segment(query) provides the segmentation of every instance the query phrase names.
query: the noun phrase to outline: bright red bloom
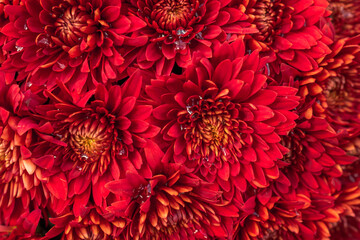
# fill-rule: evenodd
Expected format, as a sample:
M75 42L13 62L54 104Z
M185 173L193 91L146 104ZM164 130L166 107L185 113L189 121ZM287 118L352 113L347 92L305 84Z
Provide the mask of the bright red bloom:
M314 115L326 118L334 129L339 133L339 138L342 146L348 151L356 155L359 150L360 118L360 46L360 36L338 40L331 46L332 52L319 62L319 69L309 72L297 73L301 76L300 81L300 95L304 104L308 103L307 109L302 114L305 118L310 119Z
M9 21L8 16L4 11L5 6L10 5L19 5L21 1L19 0L14 0L16 1L10 0L0 0L0 46L2 46L5 44L6 40L6 36L2 33L1 32L2 27L4 27ZM5 59L5 57L6 51L2 48L0 52L0 63L2 63Z
M147 26L139 30L136 34L148 36L149 40L147 44L140 52L137 57L137 62L141 68L148 68L154 65L157 73L169 75L175 62L181 67L186 67L190 62L193 52L200 51L203 56L208 57L212 57L212 49L214 41L218 40L222 42L233 39L242 34L256 32L256 29L249 29L250 24L245 21L247 17L237 6L231 6L231 1L223 0L182 0L178 1L164 0L154 0L150 1L144 0L126 0L130 3L129 11L146 22Z
M332 39L327 38L322 31L321 26L329 14L327 10L328 2L325 0L314 1L310 0L248 0L242 2L242 9L249 17L248 19L259 32L258 33L246 36L247 44L251 50L256 49L267 52L266 54L276 54L277 61L271 66L278 72L279 62L284 62L302 71L308 71L317 68L317 64L316 59L324 57L324 55L331 52L327 45L331 43Z
M359 160L351 165L344 167L344 173L341 178L334 182L332 189L332 194L335 198L335 205L334 209L339 216L339 221L330 225L331 229L331 235L333 239L343 239L347 240L354 239L359 239L360 235L359 231L360 221L360 162Z
M132 219L124 235L124 239L140 239L149 240L154 238L163 240L170 239L180 240L183 239L202 239L227 238L232 236L233 232L233 222L232 218L238 216L238 210L234 205L222 200L218 185L205 182L193 174L185 174L179 167L165 164L164 166L155 168L153 176L149 178L145 178L133 172L128 172L125 179L116 180L107 184L106 187L117 196L120 200L113 203L108 209L119 216Z
M20 209L25 212L31 205L33 208L45 207L49 194L46 184L49 178L45 173L48 168L52 166L53 160L52 156L39 151L37 146L43 142L45 138L51 141L52 128L48 123L38 121L31 116L26 106L30 100L20 89L18 85L14 84L6 85L4 74L0 74L0 79L0 194L0 208L3 212L3 219L6 225L10 223L13 213L17 211L15 204L17 199L22 202Z
M15 223L11 223L14 225L9 226L1 225L0 223L0 239L5 240L18 240L16 239L27 240L40 239L41 237L40 235L36 233L36 232L41 215L41 210L38 209L31 212L27 211L25 211L17 218ZM16 206L21 208L23 206ZM15 213L14 216L15 218Z
M55 218L49 218L50 222L55 225L54 227L48 231L44 239L52 239L57 236L61 234L61 240L80 239L94 239L111 240L109 239L122 240L118 236L126 225L126 221L124 219L116 218L113 214L102 212L97 208L93 207L89 207L81 216L75 216L71 213L67 213Z
M245 219L240 222L238 239L288 239L292 240L299 239L327 239L330 235L329 228L329 224L339 222L339 215L334 207L335 197L331 196L331 187L333 179L322 176L318 176L317 181L321 187L315 191L302 183L291 185L289 180L293 176L288 174L287 178L283 176L275 183L288 181L290 190L278 189L273 186L254 193L249 190L244 198L248 199L240 210L244 210Z
M139 104L137 100L141 86L141 77L135 72L122 87L116 85L107 88L99 84L96 89L82 96L75 94L71 95L67 88L58 81L58 86L63 90L56 95L47 91L51 103L36 108L40 117L49 120L54 130L54 134L63 144L59 146L45 143L44 147L50 148L55 156L55 165L59 167L61 171L56 174L59 181L63 181L63 187L59 189L57 181L52 182L55 197L59 199L74 198L74 215L78 216L88 201L91 194L97 206L103 206L103 200L110 192L103 187L107 181L119 178L130 166L139 170L148 168L147 162L152 160L143 155L144 149L151 148L154 152L157 146L148 138L154 137L160 129L145 121L151 114L152 106Z
M329 0L329 8L332 12L332 16L331 16L333 24L335 29L336 35L335 34L336 39L340 39L346 37L352 37L356 35L360 34L360 2L357 0Z
M155 108L153 114L162 128L163 140L171 145L164 156L177 163L184 164L188 170L198 172L210 182L216 181L226 192L230 191L232 181L240 190L245 191L248 181L255 187L267 187L270 179L275 179L280 175L275 161L281 158L286 150L280 143L280 135L286 135L294 126L294 120L298 116L290 111L297 106L296 89L290 87L272 86L267 85L267 78L263 73L265 59L260 59L257 51L245 56L245 49L242 39L230 44L216 45L213 59L194 57L194 63L187 68L183 75L173 75L168 78L152 80L151 85L146 86L145 91L149 102L153 104Z
M129 37L132 41L130 45L137 46L146 42L146 37L132 38L127 35L146 24L135 16L123 16L122 1L114 1L106 0L102 1L94 0L89 1L81 0L24 0L22 6L15 6L9 5L5 7L5 13L9 16L10 22L3 27L1 32L8 37L7 42L2 48L9 52L7 59L3 64L2 69L9 71L21 71L22 80L29 74L31 84L38 85L46 85L49 90L55 88L57 79L67 84L71 92L91 89L99 82L105 83L117 80L122 73L120 66L124 67L129 64L130 59L124 59L125 55L133 49L128 45Z

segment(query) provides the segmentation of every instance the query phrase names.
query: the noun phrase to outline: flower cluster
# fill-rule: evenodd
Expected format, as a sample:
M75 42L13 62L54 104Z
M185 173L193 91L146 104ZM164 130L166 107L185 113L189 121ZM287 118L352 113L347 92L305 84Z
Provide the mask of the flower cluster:
M279 239L360 239L360 1L354 0L127 0L0 0L0 239L66 239L171 240L230 239L234 240Z

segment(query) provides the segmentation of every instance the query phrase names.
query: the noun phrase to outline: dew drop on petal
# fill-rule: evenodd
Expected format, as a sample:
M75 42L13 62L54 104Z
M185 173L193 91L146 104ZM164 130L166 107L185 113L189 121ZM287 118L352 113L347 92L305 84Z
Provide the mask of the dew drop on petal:
M186 43L179 39L180 40L178 40L174 42L175 44L175 50L177 50L177 51L186 49Z
M226 39L226 41L229 41L231 39L232 35L229 33L228 32Z
M186 34L188 32L186 30L182 29L178 29L176 32L177 36L182 36Z
M196 38L199 39L203 40L204 39L202 33L203 32L200 32L196 34Z
M85 161L89 159L89 158L86 154L82 154L81 156L81 160L84 160Z
M16 51L19 52L23 50L23 47L17 46L15 46Z
M57 64L60 69L65 69L66 65L58 61Z
M191 111L191 107L193 106L186 106L187 111L190 115L194 112Z
M119 150L119 155L121 156L126 154L124 153L126 153L124 148L123 148Z
M49 46L50 44L49 38L43 35L42 35L37 38L37 42L36 42L39 47L45 48Z
M270 69L269 63L266 63L267 73L268 76L270 76L270 72L271 74Z
M24 25L24 30L28 30L28 27L26 23Z

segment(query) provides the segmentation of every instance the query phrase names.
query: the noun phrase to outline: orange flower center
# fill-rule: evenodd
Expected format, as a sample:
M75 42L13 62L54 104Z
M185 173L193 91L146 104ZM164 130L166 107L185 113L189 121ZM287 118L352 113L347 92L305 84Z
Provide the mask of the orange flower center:
M188 23L191 18L191 3L186 0L175 1L171 0L161 0L155 4L152 12L151 17L157 21L160 28L164 30L174 30L178 28L186 28Z
M70 7L63 13L62 17L58 18L55 24L56 28L56 35L64 42L69 45L74 45L80 42L85 35L86 37L87 24L88 14L77 7Z
M277 0L264 0L262 1L258 1L252 10L254 12L250 13L253 15L255 25L259 31L259 33L254 35L256 40L261 41L267 43L271 43L275 34L276 25L281 21L282 11L284 9L284 5Z
M69 139L68 141L71 148L74 153L75 161L78 160L88 163L94 162L98 160L102 155L107 153L110 148L111 142L111 135L112 137L111 129L113 129L106 124L102 124L102 122L95 118L96 119L88 119L80 123L76 122L71 125L69 131Z
M344 107L345 103L346 103L349 96L348 92L346 91L345 86L346 81L344 77L333 77L328 80L327 85L324 91L327 103L330 107L334 107L339 108Z
M187 153L190 159L202 159L204 166L213 167L216 165L216 161L228 161L231 155L236 155L234 151L234 143L236 143L240 146L242 143L239 126L241 125L238 120L233 118L231 112L237 106L225 99L216 101L208 99L206 100L194 98L190 100L191 104L187 106L185 114L187 119L185 122L180 115L179 123L185 131L184 137L187 143ZM213 154L216 159L209 156Z

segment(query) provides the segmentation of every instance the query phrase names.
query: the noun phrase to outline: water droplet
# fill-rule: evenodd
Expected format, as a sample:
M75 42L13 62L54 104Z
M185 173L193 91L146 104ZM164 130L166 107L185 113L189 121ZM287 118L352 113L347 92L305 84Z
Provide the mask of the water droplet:
M151 186L150 182L147 186L147 196L148 198L151 194Z
M29 89L32 85L32 84L29 80L29 83L28 81L26 85Z
M78 166L76 167L78 171L82 171L82 167Z
M266 63L267 73L268 76L270 76L270 68L269 63Z
M248 52L246 53L251 54L252 52L252 50L250 49L246 51Z
M221 147L222 152L225 157L227 156L227 152L225 148L221 146L220 149Z
M228 32L226 39L226 41L229 41L231 39L232 35L229 33Z
M196 230L195 229L194 234L195 234L200 231Z
M89 159L89 158L86 154L82 154L81 156L81 160L84 160L85 161Z
M39 47L45 48L49 46L50 44L49 38L46 36L42 35L38 37L37 42L36 42Z
M24 25L24 30L28 30L28 27L26 23Z
M296 208L295 210L296 216L299 216L300 215L298 211L297 210Z
M253 212L253 215L257 216L255 217L260 217L260 216L257 212Z
M16 51L19 52L23 50L23 47L17 46L15 46Z
M124 148L123 148L119 150L119 154L120 156L125 155L126 152Z
M104 32L104 36L107 38L109 35L107 32Z
M357 180L351 175L350 174L349 179L351 182L355 182Z
M172 40L170 39L173 39L173 37L174 36L170 35L169 34L168 39Z
M178 40L174 42L175 44L175 50L177 50L177 51L186 49L186 43L179 39L180 40Z
M178 36L182 36L186 34L188 32L186 30L182 29L178 29L176 32L176 33Z
M60 134L56 134L54 135L61 139L61 138L64 136ZM58 111L60 110L58 109L57 109Z
M57 157L56 155L53 156L55 160Z
M191 111L191 106L186 106L187 111L190 115L194 112Z
M66 65L58 61L57 64L60 69L65 69L66 67Z
M200 39L204 39L202 33L203 32L200 32L196 34L196 38Z

